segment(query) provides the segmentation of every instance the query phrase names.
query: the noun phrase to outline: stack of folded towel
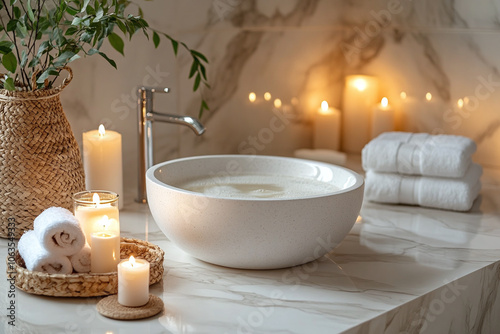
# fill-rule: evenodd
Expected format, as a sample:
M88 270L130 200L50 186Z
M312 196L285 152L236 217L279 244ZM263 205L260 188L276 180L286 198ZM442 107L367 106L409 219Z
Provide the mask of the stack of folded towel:
M424 133L387 132L382 134L367 144L362 151L362 158L363 168L366 172L365 187L365 198L370 201L386 203L396 203L418 205L435 208L459 211L466 211L470 209L481 188L480 178L482 174L482 167L472 162L471 156L476 151L476 144L472 140L462 136L446 135L431 135Z
M27 270L45 272L51 274L70 274L74 271L79 272L90 272L90 247L86 243L85 236L78 221L69 210L59 207L51 207L42 212L34 221L34 229L24 233L20 239L18 245L18 250L25 263Z

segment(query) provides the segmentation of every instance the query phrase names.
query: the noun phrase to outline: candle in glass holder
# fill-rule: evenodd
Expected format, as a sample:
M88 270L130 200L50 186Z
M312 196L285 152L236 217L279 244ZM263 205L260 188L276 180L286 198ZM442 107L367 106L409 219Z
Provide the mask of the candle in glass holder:
M121 261L118 265L118 301L120 305L131 307L136 307L145 305L149 300L149 275L150 265L148 261L140 259L136 259L132 256L127 260Z
M122 148L122 141L121 136L118 132L106 130L101 123L98 130L94 130L83 133L83 158L87 189L104 189L112 191L119 195L119 208L122 208L123 204Z
M342 145L343 151L350 153L360 153L362 148L369 142L370 138L371 113L374 105L378 99L378 80L374 77L363 75L351 75L346 77L346 80L343 97L342 132Z
M88 243L92 246L91 234L96 231L100 231L102 227L101 221L105 215L109 218L108 230L120 236L119 210L118 207L118 196L116 193L105 191L83 191L73 195L74 203L74 214L78 221L79 221Z
M104 216L99 223L102 227L100 231L95 231L91 233L91 273L105 273L117 271L117 266L120 261L120 236L115 231L107 229L111 222L107 216Z
M340 111L337 109L329 107L327 101L323 101L320 108L314 118L314 129L313 146L317 149L328 149L338 151L340 144Z
M388 104L388 100L385 96L381 101L381 103L376 106L373 111L372 119L371 138L375 138L382 133L392 131L394 131L395 123L395 116L393 108Z

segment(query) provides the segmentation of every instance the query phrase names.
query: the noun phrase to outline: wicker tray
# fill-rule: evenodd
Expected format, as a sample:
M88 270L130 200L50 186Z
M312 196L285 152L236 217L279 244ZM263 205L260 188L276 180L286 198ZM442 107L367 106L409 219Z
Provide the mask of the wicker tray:
M16 249L15 266L15 272L8 270L7 275L10 280L15 274L15 286L24 291L32 294L62 297L86 297L103 296L117 293L118 285L118 281L117 272L103 274L81 273L71 274L67 275L63 274L49 274L40 272L30 271L25 268L24 262ZM163 267L164 251L156 245L138 239L128 238L121 238L120 249L120 259L127 259L132 255L135 257L147 260L150 264L150 285L159 282L162 278L164 270Z

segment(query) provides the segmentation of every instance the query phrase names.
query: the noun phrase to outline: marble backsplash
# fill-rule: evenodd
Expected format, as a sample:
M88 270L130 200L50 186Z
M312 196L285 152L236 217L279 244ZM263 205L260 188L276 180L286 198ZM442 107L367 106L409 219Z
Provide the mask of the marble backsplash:
M169 33L205 54L210 61L208 75L211 88L201 91L211 109L200 119L208 129L200 138L186 128L168 124L155 124L155 162L193 155L234 153L265 154L292 156L295 149L312 147L312 119L322 100L327 100L332 106L342 109L342 95L345 75L358 73L376 76L380 82L380 97L387 96L396 110L398 130L461 134L474 139L479 147L473 159L486 166L500 167L500 114L497 109L500 104L500 0L432 0L416 1L406 0L295 0L159 0L140 3L152 27ZM74 62L75 78L63 95L63 105L77 138L81 143L81 133L96 128L101 123L123 134L125 187L129 190L126 196L133 196L137 177L136 87L142 85L171 87L172 93L157 96L155 102L157 111L197 116L201 95L192 91L193 81L186 80L191 60L182 52L175 58L168 43L164 40L156 51L151 43L140 37L125 47L125 58L111 51L118 65L117 72L101 59L91 58ZM403 90L414 103L410 109L399 96ZM424 100L427 91L433 95L432 105ZM255 92L257 99L253 103L248 100L249 92ZM462 108L456 107L459 99L466 100ZM264 100L264 92L272 93L269 101ZM274 107L275 98L282 102L279 108Z

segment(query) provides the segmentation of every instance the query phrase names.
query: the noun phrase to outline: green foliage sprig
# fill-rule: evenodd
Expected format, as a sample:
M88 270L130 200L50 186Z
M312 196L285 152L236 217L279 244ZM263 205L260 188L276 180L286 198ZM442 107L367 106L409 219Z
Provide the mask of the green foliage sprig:
M150 28L138 5L138 15L127 14L126 10L133 2L126 0L0 0L0 61L7 72L0 79L0 86L8 90L14 90L19 86L41 89L51 88L64 67L71 62L83 56L99 55L115 68L117 63L101 50L103 43L107 40L113 48L123 55L125 42L121 36L129 40L138 32L142 31L147 38L151 39L156 49L159 45L162 37L170 41L176 56L180 45L193 57L189 77L194 79L193 91L197 91L201 84L208 86L205 64L209 64L207 58L200 52L190 49L186 44L175 39L169 35ZM200 118L204 110L209 109L203 98L200 108Z

